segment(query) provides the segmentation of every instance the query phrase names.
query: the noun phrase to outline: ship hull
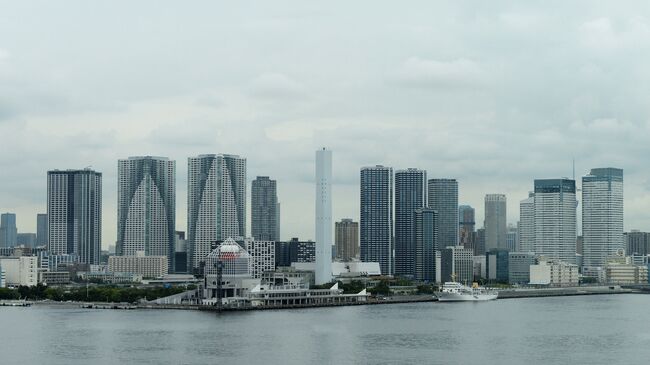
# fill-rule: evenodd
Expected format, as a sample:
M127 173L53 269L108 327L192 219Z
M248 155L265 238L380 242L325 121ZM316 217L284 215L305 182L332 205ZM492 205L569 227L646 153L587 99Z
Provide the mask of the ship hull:
M438 301L445 302L450 302L473 301L486 301L493 300L497 299L498 294L478 294L476 295L460 293L436 293L436 297L438 298Z

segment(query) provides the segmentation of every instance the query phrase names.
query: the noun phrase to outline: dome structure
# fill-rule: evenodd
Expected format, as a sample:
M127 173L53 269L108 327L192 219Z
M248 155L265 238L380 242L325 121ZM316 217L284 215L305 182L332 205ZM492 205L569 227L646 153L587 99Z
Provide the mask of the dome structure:
M214 249L206 258L205 275L217 275L217 265L221 262L223 266L222 276L226 277L242 277L251 275L251 267L252 261L249 253L235 241L231 238L228 238Z

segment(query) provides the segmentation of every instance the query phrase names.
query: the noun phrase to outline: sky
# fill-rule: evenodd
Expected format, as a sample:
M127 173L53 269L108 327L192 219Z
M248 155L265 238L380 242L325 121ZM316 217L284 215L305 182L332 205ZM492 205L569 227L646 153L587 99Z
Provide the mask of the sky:
M103 247L113 244L116 237L117 159L137 155L166 156L177 161L177 230L186 230L187 157L207 153L238 154L247 158L250 204L250 181L260 174L277 180L282 212L281 237L314 238L314 151L324 145L333 150L333 219L359 216L359 168L380 163L398 169L415 167L427 170L429 178L457 178L461 203L476 207L477 222L482 222L485 193L506 193L509 223L517 223L520 200L526 198L535 178L572 177L574 160L577 179L595 167L623 167L625 175L625 229L650 230L650 174L648 163L650 128L650 2L539 1L441 2L336 1L320 2L290 1L154 1L0 1L0 212L16 212L19 232L35 232L36 214L46 211L46 171L52 169L77 169L89 166L103 173Z

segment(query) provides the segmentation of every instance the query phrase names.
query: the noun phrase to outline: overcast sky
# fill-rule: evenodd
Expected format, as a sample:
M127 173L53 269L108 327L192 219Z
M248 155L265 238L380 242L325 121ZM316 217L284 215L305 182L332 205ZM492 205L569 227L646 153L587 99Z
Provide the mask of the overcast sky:
M509 222L518 221L518 203L531 190L534 178L571 177L574 157L577 178L593 167L618 166L625 171L625 228L650 229L649 117L650 113L650 5L647 1L600 4L593 2L467 2L291 1L181 2L177 1L43 2L0 0L0 211L16 212L20 232L35 232L36 213L46 211L46 170L92 167L103 174L103 247L115 242L116 232L117 159L135 155L165 155L177 161L177 230L186 228L187 156L208 153L235 153L248 158L248 179L265 174L277 180L282 210L281 237L314 238L314 150L323 145L333 149L334 219L359 216L359 167L376 164L427 169L429 177L450 177L459 179L461 203L477 207L477 222L483 221L483 198L486 193L507 193Z

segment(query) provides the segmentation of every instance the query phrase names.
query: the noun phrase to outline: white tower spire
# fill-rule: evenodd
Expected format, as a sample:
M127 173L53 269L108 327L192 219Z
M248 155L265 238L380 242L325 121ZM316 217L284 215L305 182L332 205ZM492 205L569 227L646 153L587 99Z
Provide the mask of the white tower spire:
M332 273L331 265L332 259L332 212L331 189L332 165L332 152L324 147L316 151L316 166L315 175L316 181L315 200L315 222L316 256L315 281L317 285L330 282Z

